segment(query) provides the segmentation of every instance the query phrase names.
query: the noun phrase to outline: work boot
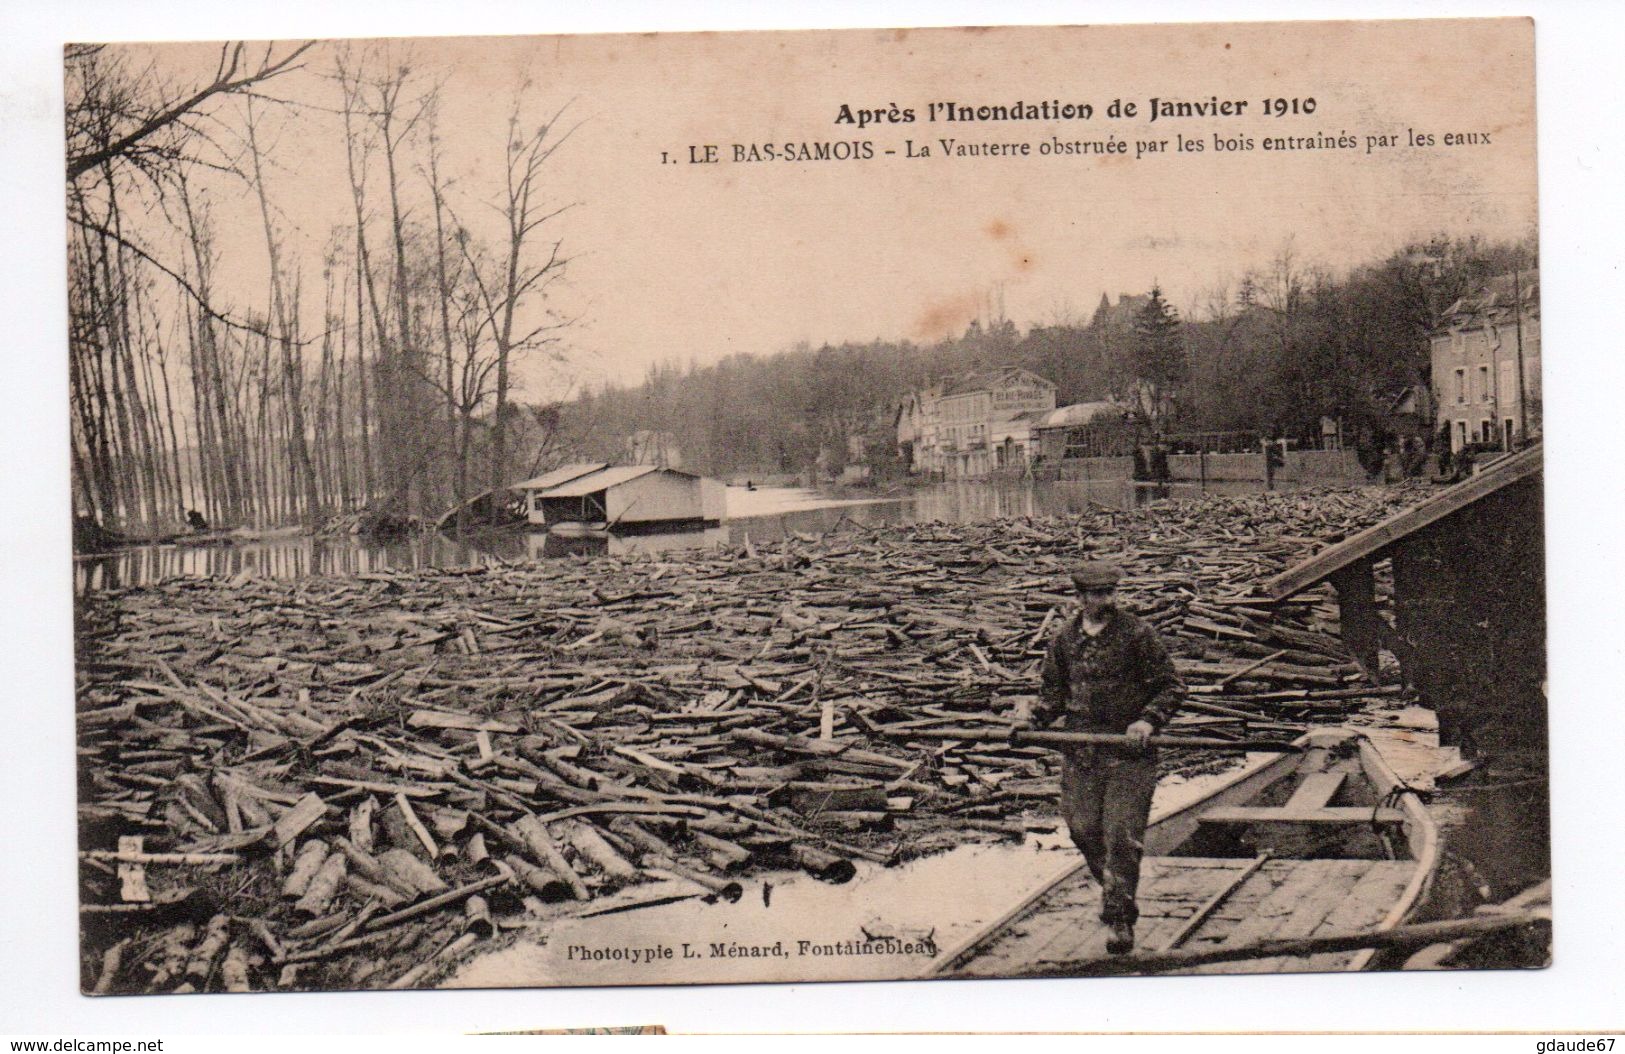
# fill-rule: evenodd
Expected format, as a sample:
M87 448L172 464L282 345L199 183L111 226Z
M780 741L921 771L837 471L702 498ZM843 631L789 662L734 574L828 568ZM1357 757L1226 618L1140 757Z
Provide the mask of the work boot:
M1110 935L1106 943L1107 952L1114 955L1121 955L1130 952L1134 946L1134 928L1132 924L1125 922L1117 922L1110 925Z

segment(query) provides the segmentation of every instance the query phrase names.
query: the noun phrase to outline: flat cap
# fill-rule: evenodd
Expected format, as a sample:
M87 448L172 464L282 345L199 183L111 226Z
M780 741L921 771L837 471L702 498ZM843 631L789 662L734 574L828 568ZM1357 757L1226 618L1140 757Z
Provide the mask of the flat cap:
M1075 587L1079 589L1108 589L1115 588L1122 577L1122 570L1117 564L1106 561L1090 561L1078 565L1070 574Z

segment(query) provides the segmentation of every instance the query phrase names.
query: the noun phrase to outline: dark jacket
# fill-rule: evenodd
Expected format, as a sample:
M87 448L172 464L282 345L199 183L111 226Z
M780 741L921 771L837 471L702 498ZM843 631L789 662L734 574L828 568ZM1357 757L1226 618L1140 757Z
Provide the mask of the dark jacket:
M1178 712L1186 689L1155 629L1140 619L1120 609L1112 609L1100 634L1091 638L1082 629L1080 613L1066 620L1052 638L1043 664L1040 700L1032 715L1035 725L1041 728L1065 713L1067 731L1121 733L1133 722L1143 720L1159 730Z

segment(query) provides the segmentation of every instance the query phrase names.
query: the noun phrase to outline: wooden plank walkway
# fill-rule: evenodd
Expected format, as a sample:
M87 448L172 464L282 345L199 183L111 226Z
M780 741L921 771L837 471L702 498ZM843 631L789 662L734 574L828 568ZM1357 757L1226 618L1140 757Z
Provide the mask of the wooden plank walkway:
M1238 946L1268 939L1297 937L1376 926L1385 917L1417 866L1414 861L1377 861L1361 859L1303 860L1267 860L1237 885L1180 945L1187 949ZM1001 976L1013 970L1104 957L1107 928L1098 921L1099 888L1085 869L1056 887L982 947L973 960L949 974L960 976ZM1147 951L1164 949L1209 900L1234 882L1254 861L1244 858L1147 857L1144 862L1138 900L1141 910L1136 947ZM1220 963L1194 969L1193 973L1336 971L1351 960L1356 952Z
M1263 591L1277 600L1284 599L1323 581L1339 570L1360 560L1376 558L1393 543L1511 484L1543 471L1543 450L1538 444L1521 452L1499 460L1479 473L1442 491L1421 504L1398 513L1323 550L1264 582Z

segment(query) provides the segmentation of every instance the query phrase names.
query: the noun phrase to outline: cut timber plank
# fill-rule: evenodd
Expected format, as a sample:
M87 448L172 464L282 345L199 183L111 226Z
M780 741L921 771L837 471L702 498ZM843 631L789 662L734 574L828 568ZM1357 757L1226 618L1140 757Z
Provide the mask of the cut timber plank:
M517 734L524 731L519 725L488 719L477 715L427 710L416 710L407 718L407 726L414 728L447 729L494 732L506 734Z
M121 901L128 903L149 903L152 898L146 882L144 865L136 861L121 861L117 867L117 875L121 883ZM124 835L118 838L118 850L120 855L141 855L144 851L144 837Z
M275 839L279 847L288 845L307 828L325 815L326 805L320 797L312 792L304 796L290 809L277 819L273 829Z
M1382 922L1408 884L1418 865L1413 861L1374 861L1337 907L1327 917L1314 933L1355 931L1364 928L1373 928ZM1279 963L1278 969L1319 972L1339 970L1357 955L1358 951L1321 953L1300 959L1284 958L1272 961Z
M1285 804L1285 809L1301 811L1321 809L1327 807L1346 779L1348 773L1337 771L1312 773L1306 777Z
M1394 542L1512 483L1542 471L1544 454L1539 444L1501 460L1477 475L1447 489L1428 501L1390 517L1374 526L1359 532L1284 571L1263 584L1263 591L1276 600L1284 599L1321 582L1337 571L1362 559L1373 558Z
M1217 808L1200 816L1200 823L1222 825L1276 823L1353 825L1358 824L1399 824L1405 822L1405 816L1400 810L1383 808L1375 809L1359 806L1298 809L1290 807L1240 807Z
M1217 890L1228 887L1253 861L1240 858L1204 858L1146 857L1142 862L1141 881L1136 899L1142 912L1136 929L1137 946L1158 948ZM1092 894L1088 908L1053 914L1051 935L1030 952L1029 963L1076 961L1103 955L1106 928L1098 922L1098 887L1090 880L1087 885Z
M1266 939L1293 939L1309 936L1322 926L1328 916L1344 902L1353 888L1375 861L1359 860L1314 861L1328 866L1316 869L1320 874L1315 889L1298 903L1292 911ZM1233 972L1273 972L1301 969L1301 963L1296 960L1262 959L1237 965Z
M1172 936L1151 946L1169 950L1177 947L1190 937L1218 908L1222 903L1238 891L1258 869L1268 862L1270 855L1267 851L1255 859L1208 898L1191 916L1183 922Z
M1325 862L1313 861L1281 861L1286 873L1274 890L1260 901L1251 913L1227 935L1223 943L1229 947L1254 943L1271 935L1305 898L1312 896L1322 879L1322 869L1312 865ZM1274 867L1266 866L1264 872L1276 871Z

